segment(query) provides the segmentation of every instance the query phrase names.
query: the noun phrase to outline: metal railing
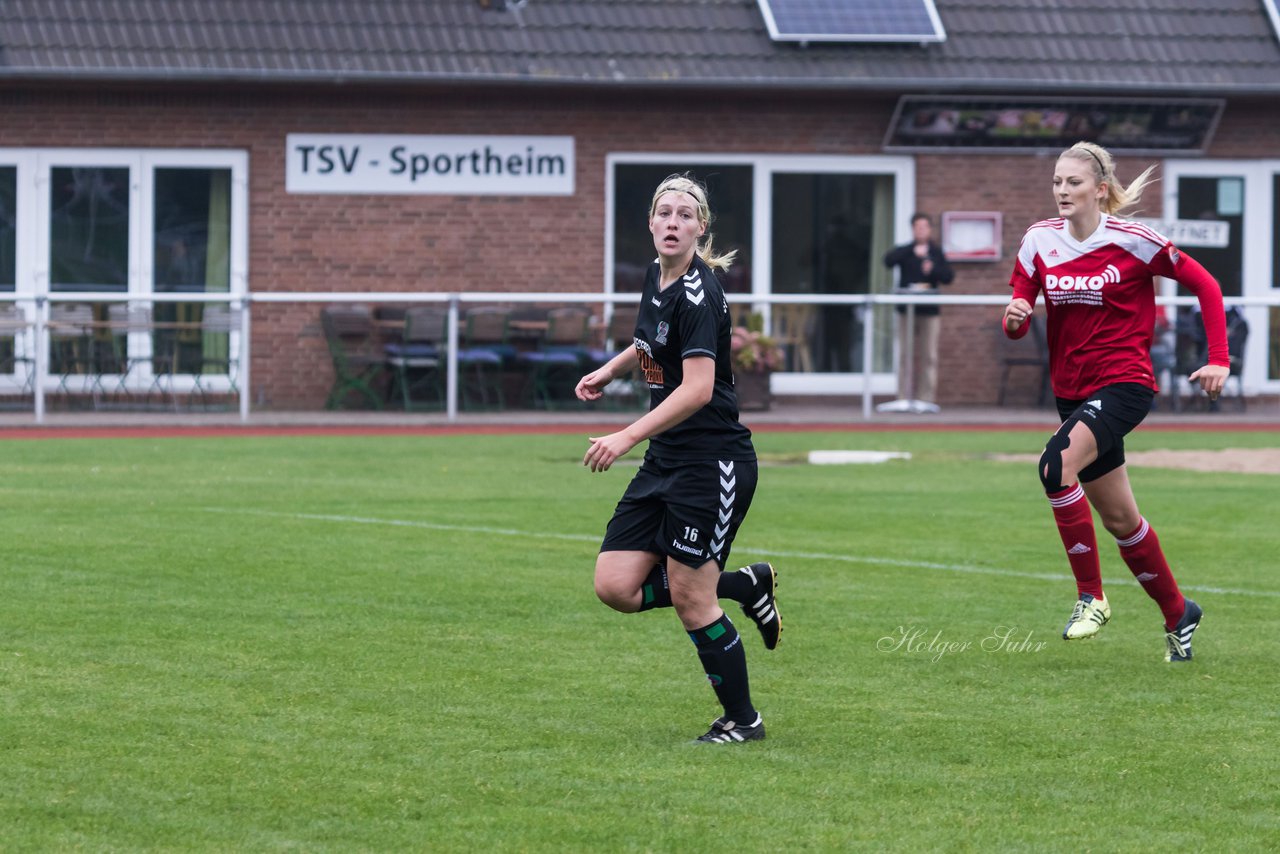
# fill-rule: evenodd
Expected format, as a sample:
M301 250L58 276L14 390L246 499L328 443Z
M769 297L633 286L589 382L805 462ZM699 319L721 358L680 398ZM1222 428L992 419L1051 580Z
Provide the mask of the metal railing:
M0 301L34 306L34 318L27 320L34 332L31 358L34 362L33 407L36 424L45 423L49 351L50 304L57 302L106 303L208 303L229 304L240 311L238 370L234 378L240 421L250 421L251 312L246 309L255 304L313 303L414 304L446 305L448 313L445 411L450 422L458 418L459 377L457 372L458 332L463 306L474 303L531 304L579 304L611 306L637 303L639 294L538 292L534 293L492 292L438 293L375 292L265 292L246 294L214 293L159 293L144 295L90 292L65 292L35 296L0 294ZM1004 306L1009 300L1008 294L959 295L897 294L732 294L726 296L730 305L750 305L766 315L774 305L851 306L863 322L861 403L864 418L873 416L872 366L876 343L874 323L864 322L877 306ZM1228 306L1280 308L1280 292L1272 295L1224 298ZM1157 297L1159 306L1196 306L1199 302L1193 297Z

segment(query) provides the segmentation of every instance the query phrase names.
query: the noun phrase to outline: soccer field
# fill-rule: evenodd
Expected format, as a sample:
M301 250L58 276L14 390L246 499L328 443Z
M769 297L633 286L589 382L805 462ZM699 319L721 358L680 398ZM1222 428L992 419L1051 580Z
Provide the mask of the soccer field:
M766 653L749 621L728 603L746 643L754 698L769 726L766 742L729 747L690 744L719 712L691 644L671 610L620 616L595 600L590 579L601 531L634 468L634 459L597 476L580 467L583 435L173 438L1 442L4 562L0 591L0 850L392 851L1189 850L1274 851L1279 842L1277 476L1133 468L1134 489L1184 588L1206 610L1190 665L1165 665L1162 620L1098 526L1112 620L1095 640L1066 644L1060 637L1075 591L1033 464L993 461L995 453L1039 453L1043 432L760 432L761 486L733 551L733 564L768 558L778 567L785 634L778 650ZM1277 447L1276 434L1137 431L1130 449ZM802 462L813 449L884 449L913 455L879 465L815 466Z

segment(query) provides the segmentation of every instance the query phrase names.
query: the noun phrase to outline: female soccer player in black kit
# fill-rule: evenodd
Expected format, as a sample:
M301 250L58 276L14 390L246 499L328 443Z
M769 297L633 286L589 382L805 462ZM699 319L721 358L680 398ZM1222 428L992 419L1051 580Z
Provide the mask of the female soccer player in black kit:
M723 291L714 271L727 269L735 253L715 256L707 229L711 219L705 188L686 175L672 175L660 183L652 199L648 223L659 257L647 270L633 346L579 381L575 394L585 402L600 399L605 385L639 367L650 390L650 410L624 430L591 439L582 464L599 473L648 438L649 449L608 524L595 569L595 592L604 603L625 614L673 605L692 642L724 711L699 742L737 743L765 738L764 721L751 702L745 653L738 631L717 602L720 597L735 599L759 628L767 648L775 648L782 628L775 600L775 571L767 561L723 573L736 532L747 514L757 483L757 460L749 430L739 422L730 356L731 320Z

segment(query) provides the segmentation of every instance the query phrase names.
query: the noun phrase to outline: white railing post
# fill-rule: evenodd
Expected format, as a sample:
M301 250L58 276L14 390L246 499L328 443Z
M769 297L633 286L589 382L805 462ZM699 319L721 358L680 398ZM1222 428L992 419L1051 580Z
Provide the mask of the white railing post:
M44 386L48 371L48 361L51 356L47 351L48 343L47 327L49 316L49 304L46 296L36 296L35 301L35 319L33 332L34 366L33 405L36 425L43 425L45 420L45 405Z
M251 395L250 391L251 381L250 358L251 354L250 333L251 329L250 314L251 303L247 294L232 304L239 307L240 329L239 352L237 364L237 383L239 391L239 414L241 423L248 423L250 416Z
M459 297L456 293L449 297L447 331L448 341L446 375L446 405L448 421L453 422L457 420L458 414L458 369L457 365L458 349Z
M873 368L872 362L874 350L873 344L875 319L873 298L872 294L867 294L860 308L863 321L863 370L862 413L864 419L870 419L873 412L873 397L871 388Z

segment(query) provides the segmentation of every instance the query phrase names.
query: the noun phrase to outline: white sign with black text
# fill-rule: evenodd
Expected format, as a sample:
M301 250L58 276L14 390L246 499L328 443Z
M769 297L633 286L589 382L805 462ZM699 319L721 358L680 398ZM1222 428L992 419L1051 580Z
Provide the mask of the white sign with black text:
M1177 247L1188 248L1204 247L1211 248L1226 248L1229 244L1230 222L1218 220L1165 220L1149 218L1135 218L1135 220L1155 230L1166 237Z
M574 138L569 136L509 136L314 134L288 134L286 145L286 190L291 193L502 195L572 195L574 191Z

